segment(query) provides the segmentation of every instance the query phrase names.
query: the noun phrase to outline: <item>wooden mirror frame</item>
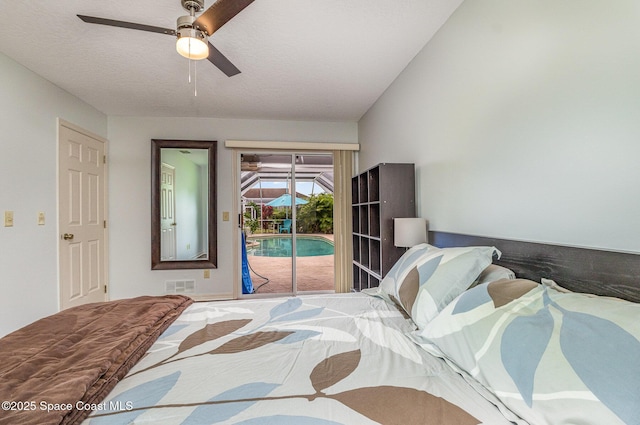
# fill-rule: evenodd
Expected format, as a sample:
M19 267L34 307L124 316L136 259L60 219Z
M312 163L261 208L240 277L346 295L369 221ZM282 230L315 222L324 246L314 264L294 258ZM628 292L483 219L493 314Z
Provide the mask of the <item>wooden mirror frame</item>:
M202 269L217 268L217 235L216 180L216 155L217 141L172 140L151 139L151 164L151 270L187 269ZM161 238L160 209L160 192L161 152L161 148L200 149L208 149L208 174L209 178L208 193L208 215L207 219L208 231L208 259L192 260L160 261L161 249L160 242Z

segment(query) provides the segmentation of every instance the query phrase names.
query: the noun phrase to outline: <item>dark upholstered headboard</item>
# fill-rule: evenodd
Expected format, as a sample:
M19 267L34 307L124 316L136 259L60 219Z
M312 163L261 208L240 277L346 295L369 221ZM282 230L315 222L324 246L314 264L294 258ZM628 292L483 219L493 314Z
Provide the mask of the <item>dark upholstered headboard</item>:
M538 282L543 278L552 279L562 286L573 291L590 293L621 298L640 303L640 255L636 254L589 249L548 244L525 242L443 232L429 231L429 242L438 247L475 246L494 246L502 252L501 260L494 260L494 263L508 268L514 271L517 277L525 278Z

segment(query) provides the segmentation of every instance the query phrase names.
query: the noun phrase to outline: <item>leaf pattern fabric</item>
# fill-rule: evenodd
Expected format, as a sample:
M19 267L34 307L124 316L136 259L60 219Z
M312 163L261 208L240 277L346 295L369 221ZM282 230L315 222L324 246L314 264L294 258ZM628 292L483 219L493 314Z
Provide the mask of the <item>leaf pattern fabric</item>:
M535 376L537 368L547 348L552 335L554 324L552 316L547 309L542 309L533 315L517 317L506 326L501 342L501 358L507 373L511 376L526 404L532 407ZM522 337L527 334L527 338Z
M397 305L410 315L416 325L421 328L425 326L456 297L472 286L478 277L492 262L494 256L500 257L501 253L494 247L473 247L439 248L425 243L414 246L404 253L383 279L378 287L366 289L361 292L374 296L379 297Z
M204 404L197 407L186 419L182 424L185 425L198 425L213 424L224 421L234 416L255 404L258 400L271 392L278 385L263 383L251 383L229 390L210 399ZM226 401L232 401L229 403L223 403Z
M237 330L251 321L246 319L244 320L236 320L214 323L205 325L204 327L191 334L180 343L177 354L188 350L194 347L229 334Z
M556 290L522 279L481 284L461 295L424 329L414 333L413 337L426 351L440 356L466 376L479 382L487 393L498 398L515 414L532 423L563 425L586 424L640 424L640 304L616 299Z
M635 397L632 401L627 397L619 397L618 394L640 394L640 340L612 321L601 318L594 315L564 310L562 326L560 333L560 344L563 353L576 373L594 395L621 418L626 424L640 423L640 397Z
M197 303L185 311L185 321L180 318L108 396L105 402L126 401L131 402L131 410L92 413L85 425L105 423L114 424L251 424L303 425L400 424L469 425L484 424L505 425L512 424L444 362L420 349L405 335L415 329L413 322L394 306L382 300L361 294L332 294L286 298Z
M139 400L147 406L151 406L159 402L175 385L180 375L179 371L172 374L146 382L124 391L120 394L112 398L108 404L105 403L104 415L91 421L92 425L113 425L116 423L121 423L126 424L134 422L138 416L146 412L146 409L137 409L133 410L133 405L126 404L134 400ZM118 413L117 416L110 416L111 413L115 414Z
M361 354L360 350L353 351L337 354L321 361L312 371L310 377L314 390L319 393L350 375L356 368L360 362Z
M405 387L381 386L376 387L360 388L334 395L331 397L356 410L362 412L364 416L380 424L429 424L434 423L464 425L477 425L479 420L460 408L442 399L424 391ZM404 409L399 411L393 408L403 404L407 404L422 407L419 409Z

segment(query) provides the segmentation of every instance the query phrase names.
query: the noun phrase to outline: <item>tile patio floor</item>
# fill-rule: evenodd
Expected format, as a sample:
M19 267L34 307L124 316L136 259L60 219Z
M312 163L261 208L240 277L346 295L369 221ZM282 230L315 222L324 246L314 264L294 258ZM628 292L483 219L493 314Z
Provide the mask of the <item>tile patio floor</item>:
M287 257L265 257L248 255L248 260L251 267L251 276L254 288L257 294L272 293L290 293L292 289L291 279L292 269L292 259ZM334 255L325 255L324 256L302 257L296 257L297 288L298 292L307 291L319 291L334 290ZM259 286L265 281L254 273L270 278L268 284ZM324 235L313 235L320 236L333 240L333 235Z

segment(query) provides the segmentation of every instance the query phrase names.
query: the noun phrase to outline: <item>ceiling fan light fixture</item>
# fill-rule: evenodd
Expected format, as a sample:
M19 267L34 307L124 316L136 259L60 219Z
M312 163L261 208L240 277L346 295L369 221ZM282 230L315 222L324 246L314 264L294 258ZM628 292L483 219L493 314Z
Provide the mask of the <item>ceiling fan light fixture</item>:
M208 37L206 33L194 27L195 17L193 14L195 10L191 10L191 15L179 17L177 21L177 29L176 33L177 37L176 48L177 52L184 57L193 60L200 60L208 58L209 52L208 43L207 45Z
M206 34L199 30L192 28L182 28L177 31L176 51L183 57L194 60L200 60L208 58L209 50L207 43L207 38Z

